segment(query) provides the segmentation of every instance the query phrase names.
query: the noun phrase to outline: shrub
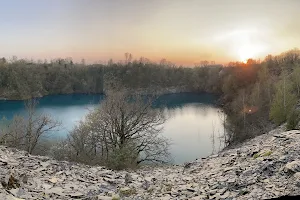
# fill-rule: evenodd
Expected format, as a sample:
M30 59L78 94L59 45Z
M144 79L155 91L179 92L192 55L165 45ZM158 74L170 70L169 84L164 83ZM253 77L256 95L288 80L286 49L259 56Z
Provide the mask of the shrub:
M298 126L299 121L300 117L299 119L300 114L298 110L293 110L288 116L286 128L287 130L298 129L297 125Z
M112 152L108 157L106 163L104 163L108 168L118 170L130 168L135 168L137 165L137 153L131 145L127 145L121 148L114 149Z

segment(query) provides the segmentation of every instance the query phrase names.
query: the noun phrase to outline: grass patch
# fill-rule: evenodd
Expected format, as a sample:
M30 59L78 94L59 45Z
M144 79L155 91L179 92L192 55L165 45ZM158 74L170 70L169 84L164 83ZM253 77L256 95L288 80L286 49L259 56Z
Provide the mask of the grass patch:
M267 151L269 152L265 152L262 156L264 157L269 156L272 154L272 151Z
M259 155L261 154L257 153L253 155L254 160L255 159L261 156Z
M119 192L121 196L130 196L136 194L137 192L135 188L131 188L124 190L120 189Z
M263 153L264 154L258 153L254 154L253 157L255 159L259 157L266 157L271 155L272 153L272 151L267 151Z

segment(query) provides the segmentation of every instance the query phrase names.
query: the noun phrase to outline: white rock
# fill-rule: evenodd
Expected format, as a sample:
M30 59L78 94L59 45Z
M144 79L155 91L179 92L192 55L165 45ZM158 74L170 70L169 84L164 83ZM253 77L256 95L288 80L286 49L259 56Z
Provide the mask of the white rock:
M300 161L296 160L298 161L293 161L289 163L286 164L284 168L284 171L287 172L300 172Z
M97 196L98 200L112 200L112 197L105 196L99 195Z
M49 182L54 183L54 184L57 183L58 179L55 177L51 177L53 178L49 179Z
M49 190L52 186L49 184L44 183L43 186L44 189Z
M300 180L300 172L298 172L294 174L294 176L295 178Z

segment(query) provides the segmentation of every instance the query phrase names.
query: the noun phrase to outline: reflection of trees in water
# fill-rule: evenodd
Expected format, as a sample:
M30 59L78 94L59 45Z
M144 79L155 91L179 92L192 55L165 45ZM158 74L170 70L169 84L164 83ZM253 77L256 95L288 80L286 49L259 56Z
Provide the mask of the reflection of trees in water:
M191 113L196 115L200 115L206 117L213 108L212 109L211 105L208 105L196 103L194 104L190 104L177 106L167 107L165 109L166 117L173 117L178 114L182 115L186 113Z
M222 128L221 132L220 130L219 133L220 146L219 148L220 150L225 147L227 140L227 135L226 126L227 120L227 116L223 110L219 109L218 112L218 116L221 122Z
M227 140L226 136L226 119L227 117L223 110L219 109L217 111L220 124L216 124L215 121L212 121L212 130L210 138L211 138L212 148L212 154L218 153L220 151L224 148Z
M216 128L218 127L213 121L212 123L212 130L210 138L211 139L212 147L212 154L214 154L220 152L224 147L224 139L222 131L219 131L221 130Z
M210 117L211 123L212 123L211 127L212 127L211 131L206 134L210 135L211 142L212 146L212 154L217 153L222 150L225 146L226 136L226 115L221 109L213 107L210 105L203 104L197 103L192 103L190 104L177 106L167 107L165 109L165 115L168 119L171 118L175 117L179 115L188 114L192 114L198 116L204 117L205 118ZM201 136L200 134L201 126L197 134L198 135L200 140L201 140Z
M212 147L212 154L214 154L216 149L215 148L215 138L216 140L215 135L215 124L213 120L212 123L212 131L211 135L210 139L211 137Z
M167 119L172 118L178 114L178 112L181 112L179 111L184 109L181 108L165 108L164 110L165 116Z
M208 112L212 109L211 105L199 104L201 105L198 105L193 108L196 114L199 114L204 116L205 117L207 116Z

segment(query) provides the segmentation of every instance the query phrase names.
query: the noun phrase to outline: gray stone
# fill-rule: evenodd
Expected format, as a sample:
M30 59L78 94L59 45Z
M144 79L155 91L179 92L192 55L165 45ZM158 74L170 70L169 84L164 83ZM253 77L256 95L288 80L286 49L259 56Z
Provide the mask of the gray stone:
M64 190L62 188L58 187L54 187L48 190L45 190L46 195L47 194L52 194L50 193L56 194L60 196L65 196L64 191L63 193Z
M128 173L126 173L125 178L125 183L126 185L130 183L132 183L133 179L131 175Z
M142 185L142 188L145 190L149 190L147 189L151 186L150 185L149 181L145 180Z

